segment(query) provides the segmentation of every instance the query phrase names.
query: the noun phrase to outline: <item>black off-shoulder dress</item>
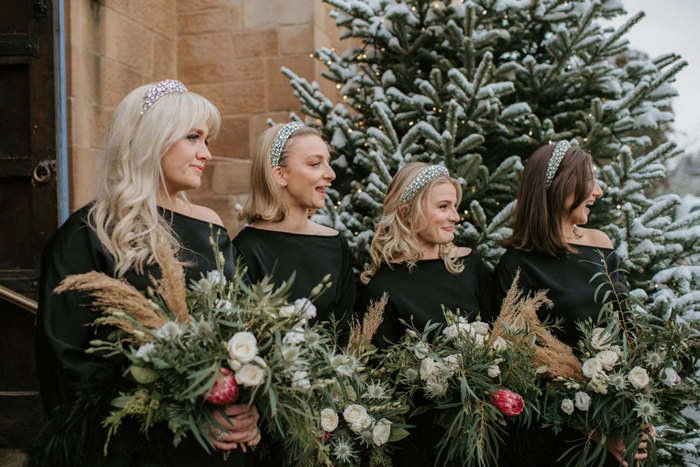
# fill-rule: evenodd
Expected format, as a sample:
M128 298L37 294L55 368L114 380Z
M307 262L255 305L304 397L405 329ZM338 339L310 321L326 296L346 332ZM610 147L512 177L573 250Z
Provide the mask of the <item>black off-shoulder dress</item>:
M97 271L113 275L115 261L86 222L89 204L72 215L50 240L43 253L36 340L37 362L42 398L50 420L39 435L30 459L30 465L74 466L193 466L245 465L246 457L239 451L233 451L225 463L221 453L207 454L192 437L187 438L176 448L172 446L172 439L165 424L154 428L147 439L136 424L126 420L110 443L107 455L103 455L105 431L100 424L110 409L109 403L123 388L122 373L127 362L119 358L106 358L85 352L90 340L108 331L88 326L99 314L90 307L90 296L75 292L53 294L54 288L68 275ZM166 210L160 210L161 215L168 221L183 247L179 259L192 265L185 269L186 280L197 279L216 267L213 251L209 243L210 231L209 223ZM226 275L231 276L235 253L225 228L215 225L213 231L227 264ZM159 267L151 265L142 275L130 270L124 278L137 289L144 290L151 283L149 276L160 277Z
M491 275L477 251L460 258L465 269L454 275L447 270L442 259L419 260L412 270L404 263L390 265L383 264L367 285L363 294L361 311L365 312L371 301L377 301L385 291L388 295L388 302L384 312L384 319L374 339L376 345L382 347L399 340L407 328L398 319L414 324L420 332L428 322L444 322L442 307L455 311L459 310L467 314L471 322L479 315L485 323L491 320L492 308ZM446 430L435 424L435 413L430 411L407 420L416 427L410 430L410 435L399 443L393 457L394 465L427 466L435 465L436 446Z
M555 329L554 333L559 340L574 348L581 335L575 323L589 319L596 321L603 304L601 300L607 288L603 286L596 300L595 291L605 280L600 276L591 282L594 275L607 269L611 273L620 267L619 258L612 249L571 244L578 251L559 258L535 252L527 252L511 248L507 249L495 269L495 303L499 308L512 283L517 271L520 270L519 287L527 293L547 289L549 298L553 303L553 309L540 308L538 314L539 320L563 318L561 329ZM575 443L581 441L583 435L573 430L564 430L555 436L551 430L531 429L526 432L512 433L500 465L544 467L558 465L556 460ZM612 281L625 283L625 277L619 272L614 272ZM609 454L604 465L617 465Z
M290 300L309 296L312 289L318 285L326 274L331 274L332 286L313 302L317 308L317 321L327 321L333 313L337 319L346 321L350 316L355 302L355 283L348 244L341 234L330 236L301 234L260 229L247 226L234 238L233 243L237 251L243 258L248 269L248 276L251 282L258 282L265 276L271 277L277 287L295 273L295 278L289 292Z

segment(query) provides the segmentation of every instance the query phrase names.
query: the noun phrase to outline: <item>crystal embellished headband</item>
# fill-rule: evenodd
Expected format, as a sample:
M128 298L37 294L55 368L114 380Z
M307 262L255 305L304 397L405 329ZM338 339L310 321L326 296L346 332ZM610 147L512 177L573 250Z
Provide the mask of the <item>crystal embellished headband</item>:
M449 172L445 167L438 165L432 165L420 171L416 177L412 180L404 192L401 203L407 203L413 198L424 185L434 178L440 175L444 175L449 177Z
M161 98L172 93L186 93L188 91L184 84L176 80L172 80L168 79L160 82L151 87L145 95L140 114L142 115Z
M567 152L571 147L570 142L563 140L557 143L550 158L547 166L546 175L546 191L550 188L554 177L563 158Z
M270 153L270 164L272 168L279 166L279 162L285 145L291 135L305 126L303 123L297 122L291 122L284 125L275 135Z

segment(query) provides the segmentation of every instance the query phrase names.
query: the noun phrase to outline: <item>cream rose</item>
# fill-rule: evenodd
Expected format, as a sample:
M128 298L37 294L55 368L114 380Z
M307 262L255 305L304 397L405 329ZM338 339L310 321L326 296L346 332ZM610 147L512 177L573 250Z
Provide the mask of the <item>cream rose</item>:
M496 378L500 375L501 371L499 366L494 364L495 365L490 365L490 366L487 371L488 376L492 378Z
M672 387L680 382L680 378L677 373L673 368L665 368L662 373L663 379L662 377L662 382L667 385Z
M241 368L236 371L235 376L237 383L241 384L247 387L252 387L259 386L264 381L265 371L257 365L245 364L241 366Z
M498 337L492 344L492 348L497 352L501 352L507 348L507 341L501 337Z
M609 348L611 344L612 338L611 334L606 333L604 328L595 328L592 332L591 341L591 345L594 349L599 350L605 350Z
M572 414L574 410L574 402L570 399L564 399L561 403L561 407L562 411L568 415Z
M582 411L588 411L590 404L590 397L587 393L579 391L575 393L575 407Z
M612 350L604 350L596 354L596 359L599 360L604 370L612 370L617 362L618 360L618 356L616 352Z
M608 376L601 372L596 374L595 374L588 384L588 387L595 392L601 394L608 394L608 383L609 379Z
M436 362L431 358L425 358L421 361L420 374L422 381L427 381L434 378L438 372L439 368Z
M594 377L594 375L602 371L603 369L602 363L596 358L590 358L583 363L582 368L583 373L586 377L590 379Z
M317 313L317 309L315 305L307 298L301 298L294 301L294 306L297 314L301 316L306 320L312 319L316 317Z
M235 333L227 343L227 349L232 360L236 360L242 363L248 363L256 356L258 351L256 338L252 333L245 331Z
M339 420L337 413L333 409L329 408L324 408L321 412L321 425L324 431L329 432L333 432L337 428Z
M372 434L372 439L375 445L378 446L382 445L388 442L390 436L391 430L391 422L386 419L382 419L376 423L373 429Z
M628 375L628 379L631 384L637 389L641 389L645 387L649 384L649 377L646 369L637 366L632 369Z
M479 321L471 323L471 329L473 333L479 335L486 336L488 335L490 331L490 327L488 323L487 323Z
M282 317L287 318L295 316L296 312L296 309L294 305L286 305L279 308L279 315Z
M297 345L304 342L305 338L304 329L300 327L297 327L285 334L283 339L283 343L287 345Z
M343 413L344 418L353 432L358 433L366 429L371 425L372 421L365 407L357 404L352 404L347 406Z

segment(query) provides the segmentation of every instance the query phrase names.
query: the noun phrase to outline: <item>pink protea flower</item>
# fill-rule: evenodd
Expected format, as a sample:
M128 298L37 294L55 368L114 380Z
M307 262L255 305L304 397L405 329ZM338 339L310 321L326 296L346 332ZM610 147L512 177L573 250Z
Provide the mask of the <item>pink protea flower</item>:
M216 405L227 405L236 401L238 397L239 391L238 385L234 376L231 370L225 367L220 367L216 380L212 389L208 392L201 395L209 402Z
M515 416L521 413L524 408L524 402L522 397L518 394L509 390L502 389L497 391L491 396L490 401L493 404L504 414L510 416Z

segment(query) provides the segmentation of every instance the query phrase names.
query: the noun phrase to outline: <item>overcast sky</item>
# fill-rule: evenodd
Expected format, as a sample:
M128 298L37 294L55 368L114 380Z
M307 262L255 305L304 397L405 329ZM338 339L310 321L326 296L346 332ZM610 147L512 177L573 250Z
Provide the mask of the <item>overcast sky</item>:
M643 10L647 14L627 35L631 48L646 52L653 57L670 52L678 53L690 64L677 75L677 80L674 84L680 95L674 99L673 105L676 115L675 126L678 143L688 149L700 149L700 35L697 31L700 18L700 0L625 0L624 4L629 16ZM623 24L627 17L615 21L615 24Z

